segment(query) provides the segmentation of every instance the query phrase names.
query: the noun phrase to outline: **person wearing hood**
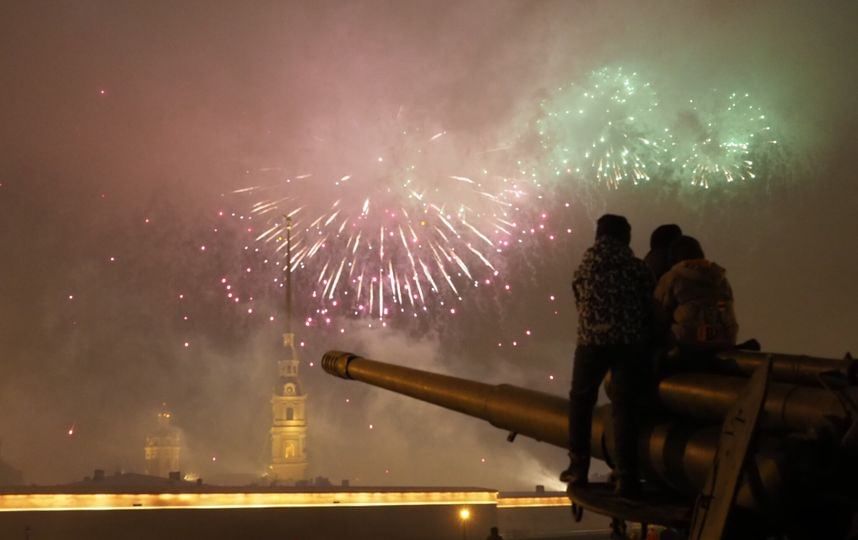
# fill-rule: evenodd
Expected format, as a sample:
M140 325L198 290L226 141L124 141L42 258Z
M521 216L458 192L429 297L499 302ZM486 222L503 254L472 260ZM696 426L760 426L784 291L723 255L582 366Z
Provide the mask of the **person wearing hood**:
M657 329L667 340L669 344L690 352L710 352L735 347L738 330L733 303L733 294L724 268L706 259L700 243L691 236L681 236L670 245L670 259L673 265L660 279L654 292L655 318Z
M682 230L677 224L665 224L656 228L652 233L650 239L650 250L644 258L644 262L653 274L656 283L671 267L669 256L669 249L672 243L682 236Z

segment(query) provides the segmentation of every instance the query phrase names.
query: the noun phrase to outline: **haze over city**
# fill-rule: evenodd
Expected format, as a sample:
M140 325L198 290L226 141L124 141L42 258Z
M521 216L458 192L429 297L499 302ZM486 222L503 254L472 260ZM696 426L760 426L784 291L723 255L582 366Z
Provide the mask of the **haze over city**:
M165 403L184 437L182 469L207 477L263 473L269 457L270 401L285 321L279 240L259 239L284 213L305 206L295 219L332 214L335 201L347 209L331 220L333 232L349 210L359 216L367 199L397 213L387 249L393 264L412 265L397 247L403 222L397 188L406 179L433 203L455 209L463 197L474 210L468 220L487 240L457 221L450 228L475 237L470 250L452 234L442 235L463 260L424 253L428 270L417 267L426 291L380 275L371 301L349 303L369 292L333 271L353 247L375 262L380 243L325 244L344 256L308 255L296 272L295 327L308 406L309 473L362 485L470 485L512 489L553 486L566 455L529 439L507 444L505 434L480 421L327 376L318 365L323 351L342 348L384 361L496 383L507 382L559 395L568 393L576 316L569 282L584 250L592 243L595 219L607 210L630 218L634 251L642 257L654 226L675 222L700 240L708 256L728 270L742 339L758 338L766 350L834 357L858 350L856 183L856 5L852 2L447 2L35 2L9 2L0 25L0 254L0 434L3 459L23 471L27 483L65 483L90 475L93 469L142 471L144 439ZM707 118L777 139L777 149L737 161L739 179L712 172L703 188L672 156L682 155L663 139L664 153L646 154L646 179L625 168L607 179L589 157L567 173L562 160L593 141L582 136L592 125L557 131L552 114L619 80L651 93L632 125L643 134L686 130ZM732 93L766 124L750 124L724 109ZM268 214L254 212L254 203L290 197Z

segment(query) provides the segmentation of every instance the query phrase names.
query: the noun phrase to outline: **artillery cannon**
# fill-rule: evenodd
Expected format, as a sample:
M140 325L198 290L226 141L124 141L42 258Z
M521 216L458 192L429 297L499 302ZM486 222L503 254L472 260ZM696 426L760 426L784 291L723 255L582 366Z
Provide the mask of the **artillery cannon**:
M743 430L746 442L734 472L734 490L728 495L727 508L755 523L760 535L786 533L791 538L845 538L858 507L858 495L853 487L858 477L858 407L858 361L848 358L841 360L788 355L731 351L718 355L695 370L673 371L654 382L652 405L642 419L638 449L643 476L660 494L670 493L689 513L707 509L723 478L716 461L726 470L731 447L725 439ZM323 355L322 366L331 375L370 384L484 420L509 433L510 442L519 434L563 448L568 448L568 401L561 397L506 384L494 385L370 360L350 353L331 351ZM591 455L613 464L610 405L602 405L593 415ZM648 522L676 526L684 520L656 511L655 503L643 512ZM756 398L743 396L743 388L753 389L756 380Z

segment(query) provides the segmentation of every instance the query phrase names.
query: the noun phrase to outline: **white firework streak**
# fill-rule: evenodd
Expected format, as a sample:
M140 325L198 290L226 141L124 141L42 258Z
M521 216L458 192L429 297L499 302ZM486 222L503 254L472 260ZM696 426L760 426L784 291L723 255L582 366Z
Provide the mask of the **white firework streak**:
M498 275L501 246L510 245L518 228L520 206L529 193L532 182L488 173L485 167L474 168L480 174L447 174L434 171L439 160L418 150L411 154L423 161L412 165L405 155L382 156L376 153L369 171L366 162L339 174L305 174L283 179L283 166L265 169L281 177L275 184L249 186L234 193L255 198L250 209L251 216L262 224L253 235L254 241L271 245L276 255L285 256L286 219L291 217L292 269L299 274L311 271L310 294L320 313L334 304L356 316L386 317L391 302L399 308L390 312L429 310L433 298L454 295L461 300L464 286L473 286L490 275ZM421 140L428 152L448 146L447 131L435 130ZM431 176L425 175L424 162L433 170ZM489 246L485 252L475 246Z

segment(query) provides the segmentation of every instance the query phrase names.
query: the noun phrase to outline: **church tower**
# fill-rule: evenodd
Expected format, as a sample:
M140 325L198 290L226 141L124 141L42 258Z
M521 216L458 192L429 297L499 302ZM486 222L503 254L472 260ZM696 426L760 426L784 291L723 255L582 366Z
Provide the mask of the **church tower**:
M286 331L283 335L284 357L278 361L278 378L272 399L271 460L269 467L269 476L279 481L292 482L306 480L307 459L306 436L307 429L306 406L306 396L299 381L299 360L295 346L295 337L292 331L292 299L291 218L286 217L287 241L285 274L286 304Z
M172 415L166 408L165 403L162 410L158 415L158 425L156 430L147 437L144 449L145 459L145 472L149 475L167 478L171 472L180 472L180 459L181 437L178 429L171 425Z

